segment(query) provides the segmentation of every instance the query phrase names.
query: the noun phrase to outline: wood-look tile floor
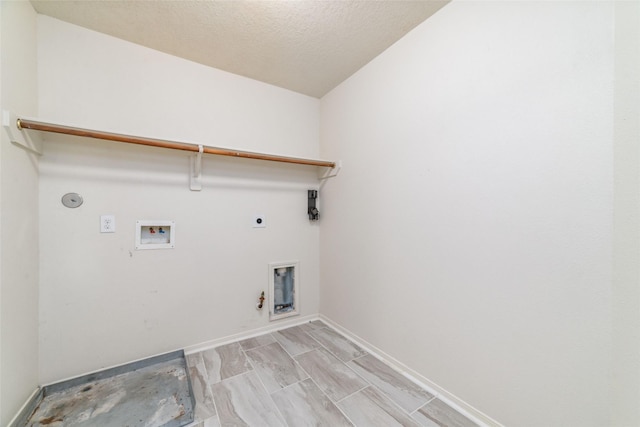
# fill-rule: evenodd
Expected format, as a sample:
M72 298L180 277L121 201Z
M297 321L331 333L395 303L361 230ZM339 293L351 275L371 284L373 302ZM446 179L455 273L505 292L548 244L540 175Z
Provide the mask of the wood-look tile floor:
M194 427L233 426L417 426L445 426L458 427L478 425L356 345L320 321L314 321L309 323L253 338L188 355L187 362L196 401Z

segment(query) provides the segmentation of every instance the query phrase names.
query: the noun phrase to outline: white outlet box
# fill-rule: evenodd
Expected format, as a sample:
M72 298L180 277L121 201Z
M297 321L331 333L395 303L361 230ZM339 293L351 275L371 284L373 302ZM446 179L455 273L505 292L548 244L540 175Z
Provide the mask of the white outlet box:
M116 224L115 223L115 216L113 215L102 215L100 218L100 232L103 233L114 233L115 231Z
M261 214L257 214L253 216L252 226L255 228L266 228L266 219L265 215Z

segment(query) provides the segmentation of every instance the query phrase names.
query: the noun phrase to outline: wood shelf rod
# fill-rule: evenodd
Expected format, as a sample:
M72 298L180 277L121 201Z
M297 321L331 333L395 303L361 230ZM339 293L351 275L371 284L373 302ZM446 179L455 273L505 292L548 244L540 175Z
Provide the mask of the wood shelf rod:
M77 136L134 144L179 150L195 152L199 152L199 145L197 144L178 142L107 132L93 130L36 121L30 119L20 118L16 120L18 129L26 129ZM278 162L333 168L336 168L336 163L328 161L282 156L221 148L204 146L203 152L208 154Z

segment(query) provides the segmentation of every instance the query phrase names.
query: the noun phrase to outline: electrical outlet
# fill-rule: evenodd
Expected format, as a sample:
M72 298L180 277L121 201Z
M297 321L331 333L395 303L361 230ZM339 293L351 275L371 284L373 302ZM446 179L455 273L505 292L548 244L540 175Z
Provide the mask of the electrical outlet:
M103 233L114 233L115 231L115 219L114 215L102 215L100 218L100 232Z

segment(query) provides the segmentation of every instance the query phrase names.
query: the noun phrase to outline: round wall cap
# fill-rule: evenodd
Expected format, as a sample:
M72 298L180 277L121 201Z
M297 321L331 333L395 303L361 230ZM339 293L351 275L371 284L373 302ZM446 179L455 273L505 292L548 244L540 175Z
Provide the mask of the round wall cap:
M76 208L82 205L83 204L83 200L82 196L76 193L66 193L62 198L62 203L65 207L72 208Z

